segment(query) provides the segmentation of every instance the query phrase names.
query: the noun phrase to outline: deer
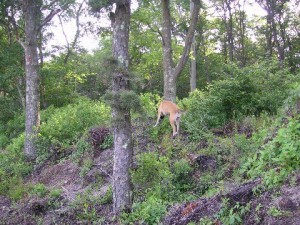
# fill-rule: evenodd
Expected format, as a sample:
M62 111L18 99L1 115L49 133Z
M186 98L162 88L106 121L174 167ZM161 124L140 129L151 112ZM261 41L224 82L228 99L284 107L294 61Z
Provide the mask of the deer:
M157 119L156 123L154 127L155 127L159 124L160 120L164 118L165 115L169 115L170 126L171 125L173 129L173 137L174 137L178 134L179 130L179 126L181 114L182 114L181 111L176 104L172 102L167 100L163 100L160 104L158 108L158 112Z

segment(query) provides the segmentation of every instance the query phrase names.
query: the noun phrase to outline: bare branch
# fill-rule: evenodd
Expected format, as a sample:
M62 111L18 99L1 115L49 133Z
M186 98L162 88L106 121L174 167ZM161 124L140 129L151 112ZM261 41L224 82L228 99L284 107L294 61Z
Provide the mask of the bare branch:
M50 14L46 17L37 30L38 33L42 28L42 27L52 20L53 17L61 11L61 9L54 9L56 10L51 10Z

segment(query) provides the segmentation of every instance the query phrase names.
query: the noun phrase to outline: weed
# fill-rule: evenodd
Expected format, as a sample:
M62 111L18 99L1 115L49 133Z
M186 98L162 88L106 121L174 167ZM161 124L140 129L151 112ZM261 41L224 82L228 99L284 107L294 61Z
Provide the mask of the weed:
M222 207L216 217L225 225L230 225L243 224L242 222L243 218L248 211L249 213L250 208L250 204L249 203L245 206L243 206L238 203L232 207L230 207L229 201L230 200L226 198L222 200Z
M278 217L287 216L291 215L291 212L285 211L279 209L274 206L273 206L269 208L267 213L269 213L267 214L274 217Z

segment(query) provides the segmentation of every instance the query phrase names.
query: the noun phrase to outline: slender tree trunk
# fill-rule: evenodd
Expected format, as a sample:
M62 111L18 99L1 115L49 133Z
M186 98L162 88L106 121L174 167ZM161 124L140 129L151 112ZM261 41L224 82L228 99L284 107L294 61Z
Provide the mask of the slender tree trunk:
M192 0L194 3L194 8L191 17L190 28L189 26L188 32L186 36L185 45L180 59L176 66L174 67L172 52L171 40L171 19L169 5L169 0L161 0L162 7L163 19L162 25L163 57L164 81L164 99L169 100L175 102L176 98L176 82L177 78L183 69L188 59L193 39L196 26L198 20L198 16L200 8L200 0Z
M191 50L192 52L192 57L190 61L190 90L191 92L196 89L197 81L197 76L196 59L196 42L195 37L194 35L192 42ZM191 0L190 3L190 8L191 16L194 9L194 2Z
M229 58L230 62L233 62L234 56L234 49L233 32L233 22L231 9L230 0L225 0L225 4L224 9L226 6L226 8L228 11L229 17L228 22L225 17L225 23L227 34L227 38L229 54ZM225 10L223 11L226 12Z
M37 37L38 27L40 20L40 9L41 1L27 0L23 0L23 10L25 21L25 42L23 45L25 52L25 60L26 82L26 112L25 135L25 146L24 151L27 158L31 159L35 158L36 152L36 143L37 133L40 123L40 107L39 84L39 69L37 45Z
M21 107L22 105L23 110L25 110L25 98L23 93L22 86L23 81L22 77L18 77L16 82L16 86L19 94L20 101Z
M133 151L132 136L131 123L130 110L114 104L112 106L112 115L114 123L113 125L114 135L114 155L113 178L113 203L114 211L117 215L123 210L128 210L131 208L132 200L132 186L129 171L132 165ZM125 0L123 4L117 4L114 18L112 18L113 32L113 56L117 63L117 68L113 73L113 82L112 89L114 95L121 94L125 91L129 90L128 65L129 63L128 49L129 37L130 13L130 0Z
M269 48L271 52L272 50L273 45L277 48L278 60L281 67L285 66L284 65L285 53L284 48L285 50L285 38L283 34L280 30L278 30L283 28L283 26L280 21L283 15L283 10L284 6L287 1L285 0L280 1L274 0L258 0L256 1L260 4L264 6L263 7L267 12L267 24L269 29L267 30L269 31L268 35L270 35L270 39L267 39L267 48ZM272 44L272 37L274 42ZM277 17L277 22L276 20Z
M192 58L190 64L191 62L190 69L190 90L191 92L195 90L197 85L197 74L196 57L196 50L195 43L193 43L192 46Z
M267 16L267 22L266 27L267 25L266 32L266 56L269 60L272 57L273 53L272 36L272 30L271 26L272 27L270 19L270 16Z
M278 37L278 32L276 23L274 17L275 15L274 10L272 7L268 12L268 13L270 16L272 27L272 32L274 40L274 42L276 46L278 54L278 60L281 67L283 67L284 57L284 51L283 47L282 47ZM273 7L275 7L274 5Z

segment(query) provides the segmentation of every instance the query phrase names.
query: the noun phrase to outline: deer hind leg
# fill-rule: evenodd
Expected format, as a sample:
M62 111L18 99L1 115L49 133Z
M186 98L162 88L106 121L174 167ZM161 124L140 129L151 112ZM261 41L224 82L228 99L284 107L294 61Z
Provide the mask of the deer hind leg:
M180 116L176 116L175 122L177 130L176 131L178 134L179 132L179 128L180 120Z
M173 116L170 116L170 123L173 129L173 137L177 135L178 131L177 133L176 123L175 120Z

